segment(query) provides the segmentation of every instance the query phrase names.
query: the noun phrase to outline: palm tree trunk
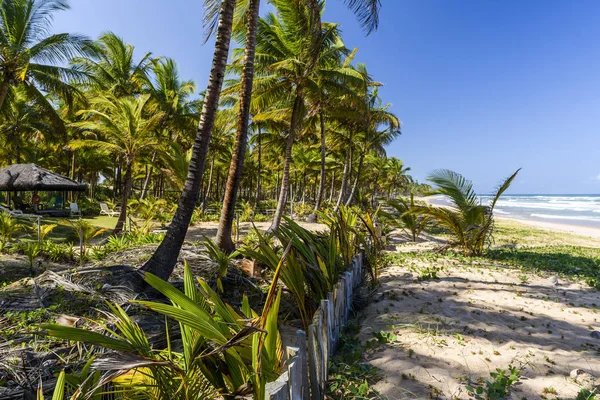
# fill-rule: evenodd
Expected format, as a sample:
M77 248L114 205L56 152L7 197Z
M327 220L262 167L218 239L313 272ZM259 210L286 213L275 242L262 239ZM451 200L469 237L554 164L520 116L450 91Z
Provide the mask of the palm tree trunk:
M127 216L127 205L128 199L130 195L132 187L132 162L127 161L125 167L126 169L124 179L124 188L121 194L121 208L118 220L116 225L112 233L114 235L121 233L125 224Z
M328 202L331 203L333 199L335 183L335 170L333 170L332 173L332 177L330 194L329 197Z
M348 145L344 167L340 191L337 202L335 207L334 212L338 212L341 205L343 199L345 195L348 178L350 166L350 161L352 157L352 146Z
M203 197L202 205L201 207L203 212L205 211L207 206L212 184L213 172L214 171L215 155L213 155L212 159L211 164L208 181L207 186L205 189Z
M292 159L292 151L295 133L299 122L300 112L302 105L302 98L297 93L294 103L291 120L290 129L286 143L286 150L284 158L284 166L282 176L281 186L277 208L272 223L268 229L268 232L274 232L278 230L287 201L289 186L290 167Z
M355 194L360 178L362 168L364 160L365 154L363 153L362 152L359 158L359 162L356 176L349 196L345 204L347 208L351 203Z
M320 179L318 192L317 197L315 204L314 212L309 216L308 221L311 222L316 222L316 211L318 211L321 205L324 195L325 190L326 170L326 147L325 128L325 124L324 120L323 113L320 113L319 115L321 135L320 160Z
M8 91L11 85L9 80L10 79L6 78L2 80L2 85L0 89L0 109L1 109L7 96Z
M238 113L238 122L235 142L229 170L217 234L216 243L224 252L231 253L236 249L231 237L233 220L235 215L235 205L243 171L243 167L248 138L248 128L254 72L254 61L256 38L257 22L260 4L260 0L250 0L248 7L248 16L246 28L246 41L244 67L241 78L240 101L240 107Z
M181 194L176 212L163 240L150 259L142 268L143 271L150 272L165 280L169 278L175 266L188 229L192 214L199 196L211 135L217 110L229 52L234 10L236 2L235 0L223 0L221 7L213 60L210 76L202 111L199 125L194 143L185 186Z
M157 153L158 152L154 151L151 159L151 163L146 175L142 190L140 197L140 199L145 199L147 194L150 181L153 172L153 168Z
M261 134L261 130L260 125L257 124L257 149L258 153L257 168L257 179L256 188L255 207L259 207L261 196L260 197L261 186L261 167L262 157Z

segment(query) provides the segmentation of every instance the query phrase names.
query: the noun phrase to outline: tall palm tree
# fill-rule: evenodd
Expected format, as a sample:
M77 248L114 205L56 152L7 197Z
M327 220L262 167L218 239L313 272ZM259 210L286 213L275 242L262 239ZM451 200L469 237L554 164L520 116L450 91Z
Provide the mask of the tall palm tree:
M163 240L147 263L142 267L143 271L151 272L163 279L167 280L174 268L190 222L200 192L211 135L217 110L226 67L230 43L235 5L236 0L222 0L218 12L213 9L208 10L208 16L219 15L215 48L209 81L204 101L199 124L194 143L185 186L180 197L176 212Z
M317 18L314 12L305 2L298 0L289 1L277 0L272 3L276 7L277 15L271 13L259 21L257 48L257 75L254 96L257 104L275 105L275 109L268 112L282 115L290 111L289 128L287 133L281 184L277 208L269 231L274 231L278 229L288 197L290 168L293 144L302 124L305 113L305 104L307 93L317 86L315 69L328 69L330 65L335 64L348 52L341 41L336 24L320 24L320 14ZM320 31L318 44L315 45L314 31Z
M145 153L159 145L157 138L153 133L163 117L162 113L155 113L149 116L145 109L151 96L145 95L137 97L123 97L119 98L112 95L94 97L91 104L94 108L80 111L79 115L89 115L88 119L80 122L72 123L74 127L90 132L96 136L94 139L87 139L75 140L70 143L71 148L90 147L101 149L116 155L123 160L125 170L124 187L121 193L121 211L116 225L112 234L117 234L122 231L127 215L127 202L132 190L132 175L134 163Z
M76 70L56 65L68 63L71 58L84 54L93 54L91 41L82 35L62 33L48 36L54 13L70 8L65 0L3 0L0 4L0 108L2 108L7 98L12 97L12 90L22 84L29 98L34 99L49 111L54 110L40 90L58 94L70 103L74 97L80 94L76 88L64 81L71 80L81 80L85 77Z
M220 249L228 253L234 252L235 246L231 237L237 194L242 177L244 160L248 138L248 128L254 72L254 62L257 24L260 0L249 0L246 18L246 34L244 39L245 43L244 65L241 78L238 118L236 136L233 152L230 164L217 235L216 242Z

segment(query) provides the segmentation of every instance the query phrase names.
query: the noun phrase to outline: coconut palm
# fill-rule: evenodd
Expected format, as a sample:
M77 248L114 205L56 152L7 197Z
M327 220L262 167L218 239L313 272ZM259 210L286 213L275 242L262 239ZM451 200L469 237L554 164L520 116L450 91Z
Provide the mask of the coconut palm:
M1 160L7 164L26 162L37 162L44 148L40 147L40 143L55 143L63 138L64 128L63 120L50 118L45 108L34 102L29 101L27 94L23 87L14 88L12 101L5 104L0 121L0 144L4 150Z
M163 117L162 113L158 112L149 116L144 112L151 96L145 95L137 97L126 97L118 98L113 95L95 97L91 103L92 109L79 111L79 115L87 115L88 119L78 122L71 125L95 136L94 139L75 140L69 143L71 148L92 147L109 152L123 160L125 172L124 185L121 195L121 209L118 221L114 229L113 234L121 233L127 216L127 201L130 196L133 182L132 177L134 163L145 153L152 149L156 148L159 144L154 132Z
M299 0L289 1L278 0L273 2L278 15L272 13L259 20L257 47L257 75L254 96L255 100L258 104L271 106L269 113L277 115L289 115L289 128L286 134L286 144L278 205L269 232L278 229L287 201L293 145L302 125L306 110L306 101L309 97L308 93L317 91L319 76L328 76L332 79L345 79L341 74L337 74L332 65L339 65L342 58L349 53L341 40L336 24L321 23L320 19L306 3ZM315 35L319 37L315 46Z
M85 77L76 70L56 65L68 63L72 57L93 53L91 43L85 36L65 33L48 35L54 14L70 8L65 0L5 0L0 3L0 108L2 108L6 100L13 97L13 90L18 86L22 86L28 97L51 113L54 109L41 91L54 93L66 99L71 103L74 97L80 94L73 86L65 82L69 80L81 80Z
M224 77L229 49L236 0L221 0L220 5L220 11L216 11L216 1L210 1L209 8L207 14L209 19L208 28L217 26L216 18L218 14L218 23L214 54L210 76L199 124L194 143L185 186L181 194L176 212L163 240L150 259L143 267L144 271L151 272L163 279L168 279L174 268L198 199L203 178L206 160Z
M151 94L151 101L148 112L161 112L163 116L159 127L155 133L167 141L172 142L176 140L187 143L187 137L192 130L199 117L200 101L190 99L195 91L195 84L191 81L184 81L180 79L178 69L174 60L168 59L155 60L152 65L152 74L145 85L147 92ZM158 152L156 149L151 155L140 197L146 197ZM178 185L178 189L182 189L182 185Z
M394 191L404 185L408 185L411 181L412 177L406 173L412 168L405 166L403 161L395 157L391 157L387 158L384 169L384 172L388 189L387 199L389 200L391 198Z
M358 122L355 126L359 127L359 134L356 142L359 153L359 160L355 178L352 188L345 205L349 206L352 201L358 185L363 167L364 160L367 153L372 150L382 156L386 156L384 146L392 142L400 133L400 121L394 114L389 111L390 104L383 105L378 95L377 86L373 91L366 94L364 107L361 108L363 112L358 114Z
M230 253L236 249L231 237L237 194L242 177L244 161L248 139L248 129L254 73L254 62L257 24L260 0L248 0L248 8L246 14L246 33L242 40L245 42L244 63L239 94L239 108L237 122L236 138L231 159L217 234L216 245L223 251Z
M492 237L493 229L493 210L499 198L508 188L520 170L519 169L501 183L489 204L482 204L473 188L472 182L455 172L448 170L439 170L432 173L427 179L435 185L433 191L428 195L446 195L452 203L452 208L428 206L413 206L409 212L413 214L427 217L435 221L442 227L448 230L455 237L450 244L461 247L466 255L482 255L485 245L489 243Z
M148 80L148 74L152 65L153 58L151 53L145 53L138 62L134 54L134 47L112 32L107 32L102 34L94 46L96 50L96 57L77 57L71 61L76 69L85 73L90 78L85 87L99 93L104 93L108 92L116 97L136 95L141 93L144 85Z

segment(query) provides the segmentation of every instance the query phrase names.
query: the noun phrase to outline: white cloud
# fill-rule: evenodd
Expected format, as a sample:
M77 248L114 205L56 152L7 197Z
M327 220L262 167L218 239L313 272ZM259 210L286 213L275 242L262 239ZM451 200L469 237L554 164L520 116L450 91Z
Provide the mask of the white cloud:
M600 181L600 174L598 174L595 179L599 181Z

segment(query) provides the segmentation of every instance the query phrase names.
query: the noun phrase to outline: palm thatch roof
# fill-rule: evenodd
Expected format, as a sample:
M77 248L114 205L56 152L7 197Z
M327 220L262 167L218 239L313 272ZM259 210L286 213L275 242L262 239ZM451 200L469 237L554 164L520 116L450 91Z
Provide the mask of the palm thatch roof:
M14 164L0 170L0 191L80 191L85 190L85 186L75 181L34 164Z

